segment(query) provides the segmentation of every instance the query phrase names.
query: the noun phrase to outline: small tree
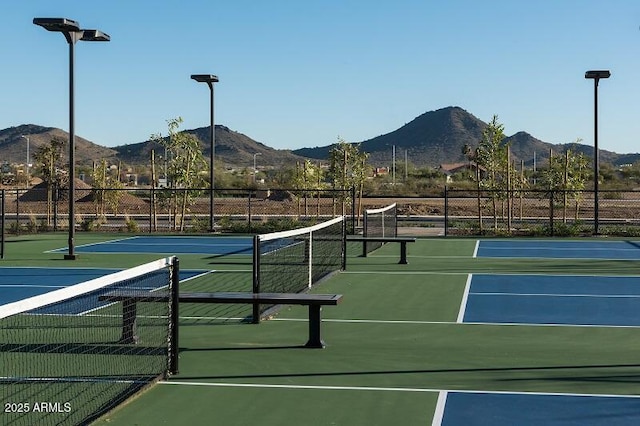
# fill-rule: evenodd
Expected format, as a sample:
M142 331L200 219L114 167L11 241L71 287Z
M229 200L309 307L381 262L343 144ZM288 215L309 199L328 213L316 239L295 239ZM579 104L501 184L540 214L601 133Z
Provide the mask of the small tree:
M105 215L107 206L111 208L115 214L117 214L121 195L120 191L124 186L119 177L119 166L115 174L114 174L107 164L106 160L102 159L98 164L94 163L91 175L93 181L94 191L94 202L96 209L96 216L100 217Z
M342 215L346 214L346 208L348 200L347 190L354 188L358 188L358 199L361 200L363 187L366 176L366 161L368 154L360 151L359 145L350 144L339 137L338 142L330 152L330 165L328 174L333 189L341 190L340 199L342 206Z
M184 120L180 117L168 120L168 137L162 137L160 133L152 135L151 140L166 148L167 154L167 172L173 199L174 217L181 217L179 229L184 230L184 219L192 202L199 192L192 189L204 186L205 182L204 176L208 170L208 164L203 155L199 140L194 135L178 131L180 125ZM178 230L177 220L174 226L174 230Z
M575 219L579 219L579 208L586 181L590 173L589 166L589 160L581 153L575 153L568 148L563 155L553 155L553 152L550 153L549 166L542 174L543 184L554 194L559 195L562 202L563 210L563 222L566 223L569 198L573 199L575 210ZM575 143L579 143L581 140L577 139Z
M505 137L504 132L504 125L498 122L498 116L494 115L492 119L483 132L482 139L477 150L477 163L487 169L484 177L480 179L480 186L490 191L490 196L493 208L494 222L494 229L497 229L497 215L498 217L497 203L498 199L503 199L506 189L508 189L508 179L509 165L507 144L502 143Z
M46 185L47 191L47 225L51 226L51 217L53 213L53 194L54 190L64 185L68 179L68 175L60 172L63 168L62 159L62 152L65 142L57 137L50 140L49 144L40 146L33 154L36 166L36 170Z

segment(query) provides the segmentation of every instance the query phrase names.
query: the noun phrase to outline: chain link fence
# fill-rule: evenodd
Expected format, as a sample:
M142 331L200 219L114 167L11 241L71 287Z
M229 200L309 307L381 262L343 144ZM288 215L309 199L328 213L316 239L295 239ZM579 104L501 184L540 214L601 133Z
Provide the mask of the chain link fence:
M79 187L74 191L75 231L127 232L142 233L209 232L210 224L211 193L209 189L100 189ZM341 215L354 217L353 191L333 190L306 191L292 190L255 190L215 189L213 200L214 231L245 232L291 229L303 224L322 221ZM17 234L69 230L69 190L37 188L1 190L6 199L4 216L6 230L12 234Z
M582 236L598 234L617 236L640 236L640 191L600 190L596 207L593 191L482 191L445 189L443 196L423 197L383 197L367 196L358 200L354 190L320 190L312 191L286 190L216 189L213 198L214 232L261 233L294 228L323 221L341 215L348 216L348 231L357 233L362 223L362 212L368 208L379 208L397 202L399 234L410 236ZM210 233L210 189L101 189L77 187L74 198L76 231L148 233ZM1 196L4 203L4 230L10 234L18 234L68 230L69 197L67 189L51 190L36 187L29 189L4 189Z
M544 191L540 190L518 191L477 191L447 190L445 194L444 218L445 235L536 236L580 236L598 234L624 236L640 236L640 192L630 191L600 190L597 205L593 191Z

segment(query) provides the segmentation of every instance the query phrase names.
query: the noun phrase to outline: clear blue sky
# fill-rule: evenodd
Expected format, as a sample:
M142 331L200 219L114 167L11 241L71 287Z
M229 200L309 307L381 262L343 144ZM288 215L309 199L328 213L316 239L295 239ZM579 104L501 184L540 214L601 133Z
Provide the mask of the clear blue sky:
M593 81L583 79L588 69L611 69L612 77L599 83L599 147L621 153L640 152L640 4L639 0L532 0L399 0L387 1L343 0L232 0L189 0L173 1L113 0L100 2L69 0L26 0L1 3L0 50L2 61L0 129L29 123L68 129L68 47L62 35L46 31L32 24L33 17L66 17L78 21L83 28L98 28L111 35L111 43L78 42L76 46L76 134L106 147L146 141L152 133L167 134L166 120L183 116L183 129L209 126L209 89L189 78L193 73L216 74L221 81L215 85L215 121L276 149L290 149L330 145L340 137L350 142L358 142L395 130L425 112L457 105L486 122L496 113L509 135L521 130L549 143L568 143L582 137L584 144L593 144Z

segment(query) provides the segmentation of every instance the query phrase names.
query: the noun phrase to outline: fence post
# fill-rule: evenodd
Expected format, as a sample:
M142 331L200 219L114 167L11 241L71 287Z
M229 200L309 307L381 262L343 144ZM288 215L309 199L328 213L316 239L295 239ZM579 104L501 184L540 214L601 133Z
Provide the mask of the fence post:
M444 237L448 236L448 188L449 187L445 186L444 191Z
M253 190L249 190L248 195L248 230L250 234L252 230L252 217L251 202Z
M19 218L20 212L20 204L19 189L17 189L15 190L16 198L16 229L19 234L20 231L20 222Z
M351 217L351 234L355 236L355 217L356 213L355 209L356 199L356 189L354 185L351 189L352 206Z
M0 259L4 259L5 245L5 196L6 192L3 188L0 192L1 199L0 214L1 218L0 219Z
M553 208L553 202L554 194L552 189L550 192L549 190L549 233L550 231L552 238L553 236L553 215L554 217Z

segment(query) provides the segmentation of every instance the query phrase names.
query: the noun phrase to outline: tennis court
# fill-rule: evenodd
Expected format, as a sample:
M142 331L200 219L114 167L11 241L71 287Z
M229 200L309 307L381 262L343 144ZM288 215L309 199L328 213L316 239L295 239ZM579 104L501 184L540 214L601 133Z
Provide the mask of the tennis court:
M399 247L390 243L362 258L360 246L349 247L346 270L320 283L313 292L344 294L344 303L323 310L323 335L328 347L321 350L302 349L307 326L306 307L288 307L270 320L255 326L241 322L247 307L238 307L239 313L198 306L181 309L180 330L180 371L96 422L109 425L206 424L242 425L256 423L267 425L383 425L397 423L405 425L634 424L639 421L638 379L640 371L637 319L640 306L636 241L607 241L601 253L588 245L602 241L545 240L544 253L536 252L539 240L477 240L424 238L409 246L409 265L397 265ZM250 286L250 264L227 256L198 251L180 255L181 269L216 271L184 282L181 288L193 290ZM14 239L3 264L18 266L24 262L48 268L60 265L59 254L48 252L64 246L64 236L42 241ZM156 252L118 250L82 253L77 266L105 268L105 264L125 268L153 257ZM79 246L99 247L107 236L82 234ZM184 249L177 238L175 250L169 242L154 245L169 255ZM489 246L495 252L511 252L512 256L489 254ZM565 256L550 251L556 242L560 253L572 253Z

